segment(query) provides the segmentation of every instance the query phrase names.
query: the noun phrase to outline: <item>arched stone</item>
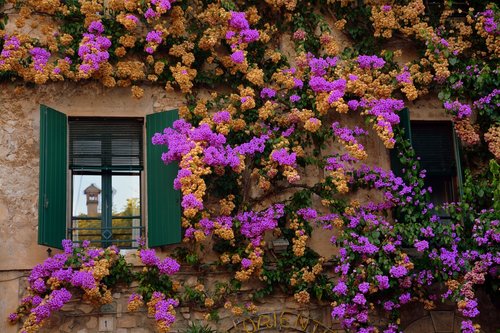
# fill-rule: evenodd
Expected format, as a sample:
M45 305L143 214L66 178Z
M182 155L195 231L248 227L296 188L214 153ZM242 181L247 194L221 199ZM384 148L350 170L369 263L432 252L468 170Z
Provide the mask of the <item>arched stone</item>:
M434 327L432 320L430 316L426 316L426 317L421 318L413 322L405 329L404 328L404 333L433 333L435 332Z

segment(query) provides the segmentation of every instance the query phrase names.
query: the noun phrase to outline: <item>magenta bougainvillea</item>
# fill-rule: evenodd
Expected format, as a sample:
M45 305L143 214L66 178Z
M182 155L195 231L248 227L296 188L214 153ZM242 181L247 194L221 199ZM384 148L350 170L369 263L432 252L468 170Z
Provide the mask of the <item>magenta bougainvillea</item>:
M418 301L431 310L443 299L455 301L463 319L462 332L478 332L479 299L475 293L480 286L497 291L500 259L500 166L500 129L498 81L499 10L495 3L484 3L465 11L446 4L442 12L434 13L420 0L394 1L389 4L366 3L351 7L346 1L267 1L204 3L185 1L110 1L105 10L102 2L81 0L75 6L60 2L43 5L15 0L20 12L15 23L20 27L38 15L51 16L57 24L47 27L46 39L34 39L16 30L0 29L0 77L16 82L46 83L64 80L97 80L107 87L132 87L133 96L142 98L144 82L179 90L187 97L177 122L149 139L165 148L161 163L178 163L179 170L173 187L181 192L183 237L189 251L180 257L188 263L198 264L197 253L209 243L219 257L218 264L234 272L235 285L258 280L261 286L251 293L256 298L269 295L277 288L292 295L297 302L305 304L315 298L332 302L332 316L349 332L400 332L399 311L403 305ZM69 299L76 289L91 300L105 301L108 294L109 270L122 260L116 249L73 248L66 242L67 251L34 268L29 280L31 293L11 320L27 314L23 330L34 331ZM426 176L401 124L405 107L431 93L437 94L463 146L463 165L467 167L460 202L433 203ZM180 269L178 262L170 258L161 259L154 250L140 247L138 255L145 268L138 279L145 281L128 300L131 312L146 304L160 331L165 333L174 322L176 305L196 300L209 312L223 304L235 314L256 311L253 305L239 306L226 301L230 287L216 297L199 287L179 297L169 277ZM415 59L403 63L400 50L383 49L384 42L396 34L410 40L421 51ZM380 159L369 150L369 141L394 151L402 170L396 174L377 165ZM332 229L332 257L323 258L308 247L311 236ZM333 30L341 30L354 39L349 47L342 46ZM268 249L277 239L285 246L282 252ZM381 311L387 314L385 324L373 319ZM359 190L369 193L365 200L355 199ZM334 25L320 13L334 13ZM463 16L463 20L453 19L453 13Z

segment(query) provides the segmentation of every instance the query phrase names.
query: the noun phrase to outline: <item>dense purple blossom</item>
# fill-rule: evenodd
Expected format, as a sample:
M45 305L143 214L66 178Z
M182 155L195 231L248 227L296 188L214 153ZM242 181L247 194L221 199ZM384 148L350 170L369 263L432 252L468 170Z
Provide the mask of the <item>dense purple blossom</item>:
M414 245L416 249L420 252L422 252L430 247L427 241L425 240L421 240L423 241L415 241Z
M182 201L181 205L184 209L195 208L200 210L203 209L203 203L193 194L186 194L188 195L184 195Z
M30 54L32 57L34 65L35 70L39 72L43 71L51 55L51 53L43 48L35 47L30 50Z
M403 266L400 265L396 266L392 266L389 271L392 277L399 278L400 278L406 275L408 272L406 268Z
M154 266L158 265L160 261L156 254L155 250L151 249L141 249L139 253L140 258L143 263L148 266Z
M383 59L378 57L374 55L373 56L361 55L362 56L358 56L357 61L359 65L360 68L367 69L373 68L374 69L378 69L384 67L385 63Z
M230 57L233 62L237 64L239 64L243 63L245 59L245 55L243 51L242 50L238 50L233 53L232 54Z
M158 263L158 267L161 274L172 275L179 271L180 267L180 264L174 259L168 257Z
M241 31L240 34L243 40L243 42L248 43L250 43L258 40L260 36L258 30L252 29L245 29Z
M249 24L246 18L246 14L243 12L236 12L232 11L230 12L231 16L229 20L229 24L231 28L238 29L238 30L249 29Z
M389 283L389 279L387 276L383 275L376 275L375 278L377 282L377 286L382 290L387 289L390 287Z
M71 281L71 283L75 286L80 287L84 289L92 289L96 287L96 282L91 272L87 271L75 271L73 275Z
M213 118L214 123L219 124L221 123L230 121L231 117L231 114L227 111L224 110L224 111L217 112L214 114L212 120Z
M332 291L340 295L346 295L348 290L347 286L343 281L339 281L336 286L332 289Z
M460 119L470 117L472 112L471 108L468 104L463 104L457 101L452 102L448 101L446 101L443 105L446 110L454 115Z
M296 153L288 153L288 151L284 148L280 148L282 149L274 150L271 154L271 159L277 162L281 165L287 165L291 166L295 165L297 156Z
M276 95L276 91L270 88L266 88L268 87L261 89L260 97L264 99L271 99L275 97Z

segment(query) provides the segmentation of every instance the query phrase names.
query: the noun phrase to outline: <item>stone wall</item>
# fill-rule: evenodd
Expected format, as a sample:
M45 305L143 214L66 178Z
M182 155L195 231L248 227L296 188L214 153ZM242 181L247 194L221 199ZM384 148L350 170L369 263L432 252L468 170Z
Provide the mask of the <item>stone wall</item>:
M181 94L167 93L162 89L146 86L144 97L138 101L132 98L129 89L107 89L96 83L60 83L31 88L9 84L0 84L0 193L0 318L0 333L16 333L16 327L8 325L3 318L15 309L25 287L25 278L30 268L47 258L47 248L37 245L39 141L39 106L43 104L72 116L144 116L151 113L177 108L183 101ZM154 320L143 313L129 315L126 311L126 300L133 289L125 288L114 293L114 300L112 308L97 310L77 300L71 302L58 316L54 317L45 332L66 332L91 333L99 331L99 319L106 316L112 318L113 332L124 333L134 333L153 332ZM273 295L259 305L259 313L282 311L292 311L330 326L329 304L314 304L302 308L291 298L284 295ZM409 105L412 120L444 120L449 118L441 111L440 104L434 96ZM362 144L366 147L369 157L366 164L381 166L386 169L390 168L388 152L373 131ZM332 231L313 233L308 245L323 256L329 257L336 251L329 243ZM189 321L202 319L206 313L200 309L186 307L178 309L178 321L175 330L186 326ZM223 331L228 330L234 323L234 316L223 308L220 313L221 320L217 327ZM200 275L197 271L183 270L179 278L189 284ZM362 202L374 199L379 193L360 191L353 196ZM322 170L309 168L304 182L312 183L321 175ZM225 279L224 273L212 272L205 276L207 286L219 279ZM235 296L235 302L246 302L246 292ZM347 125L359 123L355 115L348 119ZM213 254L204 254L204 259L215 258ZM133 255L129 255L131 262L135 262ZM165 248L164 255L172 248ZM291 193L280 194L284 198ZM332 146L331 150L339 148Z

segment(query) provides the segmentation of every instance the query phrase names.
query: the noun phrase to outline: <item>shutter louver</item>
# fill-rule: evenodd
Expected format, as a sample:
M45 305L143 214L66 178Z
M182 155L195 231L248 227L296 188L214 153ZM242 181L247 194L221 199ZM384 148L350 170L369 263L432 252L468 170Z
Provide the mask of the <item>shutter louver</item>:
M427 170L427 176L454 176L457 174L456 169L453 137L452 133L451 123L437 122L412 122L412 138L413 146L417 156L420 157L421 168Z
M56 248L62 248L61 242L65 238L66 230L66 223L67 155L67 119L66 115L41 104L40 111L40 153L39 176L39 205L38 243L44 245Z
M142 170L143 166L143 137L142 133L143 123L143 118L138 118L134 119L128 118L87 118L69 118L69 168L75 170Z
M147 146L147 182L148 240L149 247L153 247L179 243L181 240L181 222L180 193L173 188L173 181L177 177L178 169L178 164L176 163L165 165L161 159L162 154L166 151L166 146L162 145L156 146L152 144L151 140L155 133L162 133L166 127L171 127L174 121L178 119L178 110L157 113L146 116Z

